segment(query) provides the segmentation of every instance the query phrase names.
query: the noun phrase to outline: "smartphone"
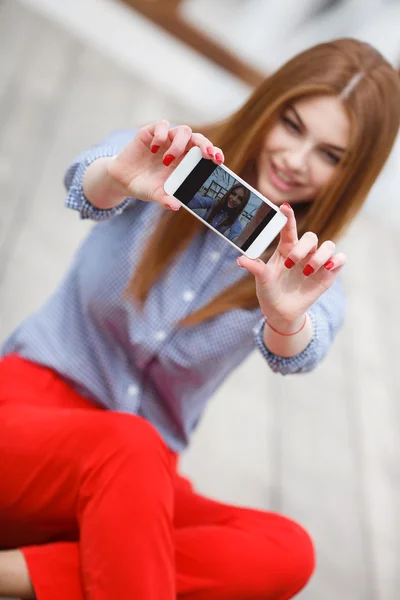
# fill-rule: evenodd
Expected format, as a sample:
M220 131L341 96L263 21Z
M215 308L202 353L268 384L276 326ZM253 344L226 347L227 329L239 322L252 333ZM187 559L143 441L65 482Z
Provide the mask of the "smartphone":
M198 147L193 147L164 183L164 191L178 199L185 208L221 237L249 258L258 258L279 233L286 223L287 218L275 205L224 165L217 165L210 160L204 159Z

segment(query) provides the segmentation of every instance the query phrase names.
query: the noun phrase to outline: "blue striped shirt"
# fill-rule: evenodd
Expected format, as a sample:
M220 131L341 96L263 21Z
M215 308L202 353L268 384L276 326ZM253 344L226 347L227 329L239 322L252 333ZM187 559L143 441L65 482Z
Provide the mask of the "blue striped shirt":
M234 309L189 329L179 326L179 321L211 300L227 287L244 277L246 273L236 265L237 251L207 228L196 236L187 250L168 269L151 291L143 310L124 297L124 290L136 268L142 252L163 211L157 204L128 199L112 210L98 210L83 195L83 176L86 168L97 158L116 155L133 135L133 130L112 134L108 139L80 155L67 170L65 182L68 191L66 206L79 211L82 217L99 220L77 251L73 261L62 282L41 308L25 320L6 341L1 354L16 353L25 358L53 369L85 396L110 409L140 415L152 422L172 449L178 452L184 448L201 417L208 401L227 376L257 347L272 370L284 374L309 371L322 359L343 319L344 298L340 283L336 282L310 309L314 332L311 342L301 354L290 358L282 358L270 353L263 343L263 323L260 310Z

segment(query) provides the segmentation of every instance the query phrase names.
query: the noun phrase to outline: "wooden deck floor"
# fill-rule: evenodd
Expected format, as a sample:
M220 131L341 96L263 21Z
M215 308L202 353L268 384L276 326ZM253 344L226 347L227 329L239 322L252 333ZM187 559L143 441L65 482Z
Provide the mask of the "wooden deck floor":
M192 475L201 491L228 501L282 512L298 520L312 533L317 547L318 569L311 583L300 596L305 600L398 600L400 585L400 390L398 306L400 283L398 260L398 228L389 224L376 226L374 217L362 215L343 244L350 258L343 276L348 292L348 319L327 360L311 375L283 378L269 372L258 353L253 355L218 392L183 461L183 469ZM178 123L197 119L186 108L154 93L150 85L115 67L107 58L75 41L71 36L12 0L0 2L0 339L4 337L50 293L62 275L75 248L90 226L63 208L62 173L74 154L115 129L165 117Z

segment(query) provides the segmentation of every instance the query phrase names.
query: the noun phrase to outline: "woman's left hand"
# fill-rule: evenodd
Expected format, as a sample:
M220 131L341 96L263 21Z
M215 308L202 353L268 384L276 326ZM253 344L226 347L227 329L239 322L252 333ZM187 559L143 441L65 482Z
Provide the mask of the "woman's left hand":
M296 221L293 211L289 204L283 204L281 210L289 219L280 234L280 240L275 251L266 264L260 259L253 260L241 255L237 263L255 276L258 300L263 313L270 323L277 326L288 325L299 322L308 310L328 288L332 285L346 261L346 256L342 253L335 254L335 244L331 241L326 241L318 247L318 238L313 232L307 232L298 240Z

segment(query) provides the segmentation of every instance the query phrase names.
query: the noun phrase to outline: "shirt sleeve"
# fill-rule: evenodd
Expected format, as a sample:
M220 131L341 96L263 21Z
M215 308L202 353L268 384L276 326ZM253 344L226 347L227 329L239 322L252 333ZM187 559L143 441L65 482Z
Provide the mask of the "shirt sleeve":
M216 201L214 199L204 196L199 195L201 194L195 194L188 204L188 207L192 209L211 208L209 207L215 206L214 205Z
M341 281L337 279L333 284L308 311L313 327L313 336L307 347L299 354L289 358L281 357L272 353L264 344L263 335L265 324L264 318L255 329L256 344L259 349L273 371L283 375L308 372L315 368L323 359L327 353L337 332L341 328L344 319L346 302Z
M108 209L100 209L91 204L84 194L83 189L83 179L87 167L99 158L114 156L119 153L122 149L136 134L136 130L124 130L115 132L103 141L87 150L78 156L68 168L64 177L64 182L67 192L67 197L65 201L65 207L79 211L82 219L104 220L116 214L121 213L124 209L132 200L132 198L126 198L122 203L115 207Z

